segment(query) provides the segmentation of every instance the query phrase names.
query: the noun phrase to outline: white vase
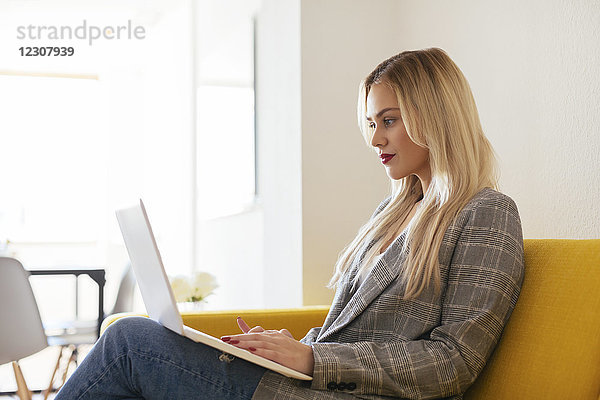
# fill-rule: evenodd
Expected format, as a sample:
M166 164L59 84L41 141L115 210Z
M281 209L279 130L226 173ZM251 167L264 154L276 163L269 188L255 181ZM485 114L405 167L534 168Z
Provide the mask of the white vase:
M202 302L181 302L177 303L177 306L180 312L197 312L202 311L204 310L205 302L201 301Z

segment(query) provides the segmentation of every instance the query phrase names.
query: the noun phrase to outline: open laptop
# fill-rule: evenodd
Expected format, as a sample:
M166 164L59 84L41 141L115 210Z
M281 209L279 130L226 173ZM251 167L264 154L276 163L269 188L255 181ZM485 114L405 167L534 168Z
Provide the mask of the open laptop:
M313 380L309 376L224 342L219 339L184 325L180 314L177 308L174 296L165 271L162 261L142 199L134 206L117 210L116 213L119 224L130 258L133 269L148 313L151 318L171 330L196 342L202 343L237 357L290 377L302 380Z

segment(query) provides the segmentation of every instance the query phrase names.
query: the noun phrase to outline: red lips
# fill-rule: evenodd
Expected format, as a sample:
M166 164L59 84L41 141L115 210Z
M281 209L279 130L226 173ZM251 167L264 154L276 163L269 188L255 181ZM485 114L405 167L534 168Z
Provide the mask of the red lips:
M382 153L380 156L380 158L383 164L387 164L395 155L396 154L392 154Z

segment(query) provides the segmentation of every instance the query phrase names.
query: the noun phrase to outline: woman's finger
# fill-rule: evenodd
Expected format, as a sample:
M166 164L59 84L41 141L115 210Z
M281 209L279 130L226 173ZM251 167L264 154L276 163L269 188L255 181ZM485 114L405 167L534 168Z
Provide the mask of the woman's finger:
M247 324L241 317L237 317L237 323L239 327L242 331L243 333L247 333L250 331L250 327Z
M260 333L266 331L260 326L258 326L251 328L249 326L241 317L238 317L237 320L238 325L244 334L249 333Z
M281 329L279 332L293 339L295 338L293 336L287 329L283 328L285 329Z

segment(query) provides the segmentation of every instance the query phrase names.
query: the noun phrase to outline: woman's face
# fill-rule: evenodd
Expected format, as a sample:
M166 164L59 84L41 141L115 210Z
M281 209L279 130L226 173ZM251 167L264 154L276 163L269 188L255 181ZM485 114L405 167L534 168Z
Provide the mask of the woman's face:
M414 143L409 137L405 127L394 91L385 84L374 84L369 91L366 104L366 117L372 134L371 145L377 148L379 156L389 177L396 180L401 179L413 174L419 177L423 185L423 190L426 191L431 175L428 157L428 150Z

